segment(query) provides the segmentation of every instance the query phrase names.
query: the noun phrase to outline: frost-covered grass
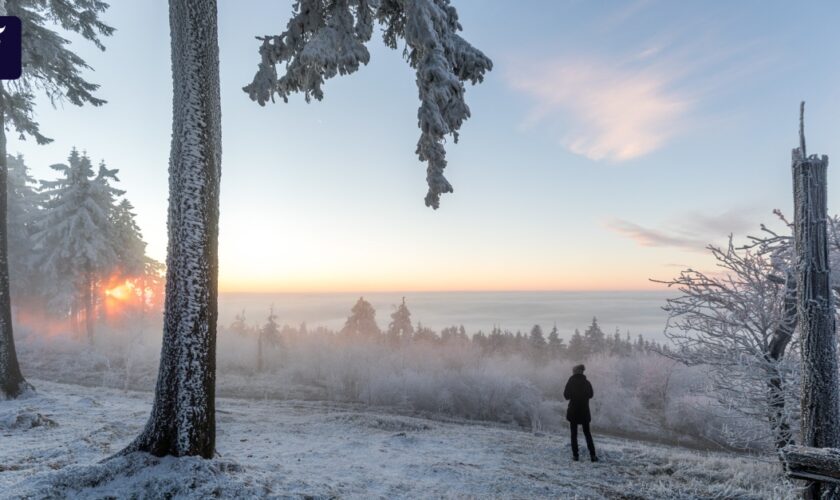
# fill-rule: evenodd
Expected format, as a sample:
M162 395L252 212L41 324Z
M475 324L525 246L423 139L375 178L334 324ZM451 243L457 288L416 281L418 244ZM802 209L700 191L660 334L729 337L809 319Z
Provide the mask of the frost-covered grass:
M2 498L212 498L290 497L401 498L432 497L517 498L794 498L796 490L781 480L777 461L727 453L703 452L605 437L594 432L602 463L572 462L566 432L526 432L514 426L458 420L424 419L346 403L233 399L218 399L218 457L210 462L192 458L176 459L134 455L102 463L102 459L121 449L141 430L150 409L152 393L75 386L34 380L39 391L28 398L0 403L0 490Z

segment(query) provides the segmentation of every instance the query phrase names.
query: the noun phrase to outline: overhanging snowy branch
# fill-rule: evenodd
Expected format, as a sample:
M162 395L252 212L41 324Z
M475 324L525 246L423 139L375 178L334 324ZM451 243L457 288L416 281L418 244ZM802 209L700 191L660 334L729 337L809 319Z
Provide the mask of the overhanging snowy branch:
M262 41L258 69L251 83L243 88L250 98L262 105L274 100L275 94L286 102L291 93L303 93L306 99L324 99L322 85L326 79L355 72L361 65L369 62L370 55L365 45L372 36L374 19L382 25L384 42L390 47L396 49L401 38L406 44L404 52L409 65L414 69L421 103L418 113L418 123L421 133L416 152L421 161L427 162L428 192L425 199L426 206L438 209L441 194L454 191L444 174L446 164L445 138L450 135L457 144L459 131L464 121L471 116L465 100L465 82L481 83L486 72L492 70L492 61L457 34L462 29L455 9L448 0L300 0L294 4L294 15L281 35L257 37ZM285 73L278 76L277 65L284 65Z

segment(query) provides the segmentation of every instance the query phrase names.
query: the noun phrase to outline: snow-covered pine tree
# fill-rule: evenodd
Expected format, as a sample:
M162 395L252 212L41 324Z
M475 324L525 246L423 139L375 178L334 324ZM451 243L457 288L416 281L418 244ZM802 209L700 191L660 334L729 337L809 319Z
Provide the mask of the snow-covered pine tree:
M20 17L22 25L22 77L17 80L0 82L0 397L16 397L28 387L21 373L15 351L12 325L9 280L8 237L6 221L7 146L6 129L13 129L22 137L31 136L41 145L51 141L42 134L38 124L34 119L34 104L37 91L43 92L53 103L68 101L75 105L91 104L97 106L106 102L93 95L98 86L84 79L80 72L90 68L83 59L67 48L69 41L54 31L55 25L66 31L74 32L104 50L100 37L110 36L114 29L102 22L99 17L109 6L101 0L69 0L55 1L33 0L0 0L0 14Z
M33 271L32 250L34 246L34 223L39 214L39 196L35 189L36 181L30 174L22 156L9 156L7 158L8 175L7 182L7 208L8 258L12 297L19 299L32 292L35 288L35 277Z
M596 317L593 317L592 322L589 327L585 330L583 335L585 347L587 351L587 355L592 355L602 353L606 350L606 336L598 324Z
M79 303L84 312L86 337L92 343L94 331L95 287L103 271L111 270L118 260L113 238L112 211L116 197L125 193L112 187L109 181L116 180L117 170L109 170L103 162L95 175L89 158L74 148L68 159L68 164L55 164L50 167L62 176L53 181L41 181L41 195L43 199L43 209L35 223L34 239L38 265L48 279L44 282L53 284L52 288L45 291L54 307L58 307L62 310L78 310Z
M568 345L567 352L569 359L576 362L584 360L587 356L587 348L583 337L578 329L576 329L570 340Z
M160 366L151 416L143 432L122 452L144 451L159 456L167 455L212 457L215 449L215 382L218 281L218 232L221 161L221 119L218 45L217 2L213 0L169 0L173 87L173 125L169 172L168 253L163 337Z
M560 338L556 323L555 322L548 336L547 341L548 350L549 354L552 359L557 359L566 354L566 346L564 340Z
M622 341L619 329L616 326L616 329L612 336L608 336L606 339L607 352L609 352L610 356L620 356L622 353Z
M480 330L473 334L471 338L472 345L476 346L482 353L486 352L488 349L487 340L487 336L483 333L484 332Z
M541 326L536 323L532 328L529 335L529 342L530 354L532 358L537 361L543 361L548 358L547 345Z
M401 303L391 315L391 321L388 326L387 335L388 341L393 345L398 345L402 343L406 343L410 341L414 333L414 328L411 322L411 314L405 302L404 296Z
M251 329L248 324L246 316L246 312L243 308L243 310L235 315L234 320L230 325L229 330L233 333L241 337L246 337L249 333Z
M377 338L381 333L381 331L376 323L375 318L376 312L372 305L361 296L351 310L351 314L347 319L341 333L346 336L364 338Z
M415 329L413 337L413 341L421 343L437 343L440 339L437 333L432 329L423 325L419 320L417 326Z
M137 223L133 205L126 199L122 199L112 209L110 213L112 246L116 254L116 262L120 272L129 276L141 276L145 274L146 256L146 243L143 239L141 231Z
M487 337L487 341L486 343L488 351L492 353L499 352L503 351L505 349L506 339L502 332L501 328L496 325L494 325L491 331Z
M257 372L262 373L265 367L264 356L264 350L266 347L275 348L282 344L282 339L279 326L277 322L277 317L272 307L265 323L260 329L258 334L257 365Z
M275 94L286 102L291 93L302 92L307 100L323 98L322 85L326 79L355 72L361 65L369 62L370 55L365 45L371 39L376 21L382 26L386 46L396 49L400 40L404 41L406 59L415 72L421 105L418 111L418 123L421 133L416 152L421 161L427 162L428 192L425 199L426 206L438 208L441 194L454 191L443 174L446 164L444 144L446 136L451 135L457 144L460 126L471 114L464 99L465 89L464 82L480 83L492 68L492 61L458 34L462 30L456 9L446 0L300 0L294 3L294 15L281 35L258 37L262 42L258 69L251 83L242 89L255 101L262 105L274 100ZM285 69L285 74L278 76L277 65Z

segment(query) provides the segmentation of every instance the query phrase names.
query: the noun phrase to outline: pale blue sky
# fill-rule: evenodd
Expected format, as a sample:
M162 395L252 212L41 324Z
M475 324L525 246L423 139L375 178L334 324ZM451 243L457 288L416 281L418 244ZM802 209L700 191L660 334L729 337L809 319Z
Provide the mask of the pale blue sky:
M840 65L834 28L840 24L838 2L727 1L703 2L635 1L628 2L453 0L460 13L465 37L493 59L496 67L483 84L466 91L473 117L464 125L459 145L449 144L448 177L455 188L436 212L424 207L425 167L415 157L417 93L413 74L398 52L385 48L377 35L371 44L372 62L356 74L327 82L325 101L306 105L301 97L261 109L239 89L251 79L258 59L255 35L280 33L289 17L291 2L280 0L219 1L223 124L223 164L220 256L222 290L299 291L322 290L619 289L650 288L647 277L667 278L679 271L675 265L709 265L701 244L733 232L741 234L771 220L773 207L790 212L790 149L796 145L798 102L807 99L808 150L840 158ZM73 145L118 169L154 258L164 259L171 93L167 2L115 0L105 20L118 29L104 54L81 42L74 45L96 70L89 78L102 85L100 95L110 102L104 107L50 109L45 101L37 109L43 132L57 140L47 147L10 140L10 152L22 151L38 176L51 175L46 166L64 160ZM830 170L830 210L840 202L840 180Z

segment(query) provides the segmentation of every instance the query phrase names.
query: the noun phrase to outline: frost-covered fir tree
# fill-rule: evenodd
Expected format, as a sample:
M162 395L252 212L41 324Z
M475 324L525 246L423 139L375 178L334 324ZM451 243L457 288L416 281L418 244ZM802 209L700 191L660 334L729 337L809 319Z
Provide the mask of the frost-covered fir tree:
M167 455L212 457L215 449L215 363L217 318L219 186L221 170L221 116L218 49L217 4L215 0L171 0L169 4L173 87L173 121L169 173L169 191L167 273L161 358L152 412L144 431L122 452L144 451L160 456Z
M504 351L505 347L506 339L502 332L501 328L496 325L494 325L490 333L487 337L487 350L492 353Z
M542 361L548 358L547 343L540 325L534 325L531 330L529 336L529 343L530 355L535 360Z
M596 317L593 317L592 322L584 332L583 337L587 355L602 353L606 350L606 336L598 324Z
M233 333L241 337L246 337L251 330L247 322L246 313L244 309L235 315L234 320L231 324L229 330Z
M282 339L279 326L277 322L277 317L272 306L265 324L260 328L258 336L257 363L257 372L263 372L265 367L264 352L266 348L276 348L282 344Z
M469 338L466 333L464 326L462 325L457 327L453 326L443 328L440 333L440 339L442 343L454 345L467 345L469 342Z
M161 263L147 256L146 251L147 244L144 240L139 226L136 221L136 216L133 205L126 199L122 199L111 209L111 241L116 254L116 268L112 272L113 277L115 272L119 277L132 280L135 287L135 291L139 293L139 302L141 314L145 313L146 307L151 303L156 303L154 294L162 289L162 277L165 266Z
M492 68L492 61L460 36L461 27L456 9L446 0L300 0L294 3L294 14L281 35L258 37L262 42L258 69L251 83L244 88L252 100L264 105L277 96L287 102L289 94L301 92L307 100L324 98L322 87L326 79L355 72L361 65L369 62L370 55L365 44L370 41L376 23L382 27L385 44L396 50L402 41L407 62L415 72L420 101L418 123L421 133L416 152L420 160L427 163L428 192L425 199L426 206L438 208L441 194L454 191L444 174L446 164L444 144L448 135L457 143L461 126L471 113L465 101L465 82L479 83ZM278 65L284 73L278 76Z
M568 358L573 361L583 361L587 356L587 347L583 337L580 333L578 329L576 329L569 342L567 350Z
M556 323L555 323L547 338L547 343L549 355L553 359L557 359L565 355L566 351L566 347L564 339L560 338Z
M372 305L361 296L351 310L351 314L347 319L344 326L341 331L342 334L351 337L367 338L378 337L381 333L381 331L376 323L375 317L376 313Z
M413 340L415 342L435 343L440 340L436 332L430 328L425 326L420 322L418 320L418 323L414 333Z
M7 158L8 175L7 182L7 232L9 237L8 244L8 259L10 275L10 284L12 295L16 300L32 293L35 287L32 252L34 245L33 233L35 220L39 214L39 196L35 189L36 181L30 174L22 156L9 156Z
M110 213L112 247L114 248L116 255L116 263L121 273L131 276L141 276L145 274L146 256L146 243L143 239L141 231L137 223L133 205L127 199L123 199L113 207Z
M125 193L112 187L110 181L115 181L117 170L108 170L103 162L95 174L89 157L73 149L68 159L68 164L57 164L50 167L62 176L52 181L41 181L41 195L43 199L43 209L35 223L34 241L37 264L52 286L44 291L49 298L52 306L64 311L69 310L75 313L82 310L84 314L86 336L92 343L94 331L95 286L102 273L112 268L118 261L117 251L114 245L112 221L112 209L115 199Z
M24 138L30 135L41 145L51 141L42 133L34 118L34 106L36 95L41 92L54 104L66 101L76 105L91 104L97 106L106 102L93 95L98 86L85 80L81 73L89 67L84 60L67 48L70 42L57 32L56 28L76 33L103 50L101 38L112 33L113 29L102 22L99 17L109 5L101 0L67 0L55 1L33 0L0 0L0 14L20 17L22 25L22 55L23 71L20 79L0 82L0 397L16 397L28 387L20 371L15 350L12 327L8 253L8 236L6 222L7 145L6 130L12 130Z
M396 345L410 341L414 333L414 329L410 319L411 314L405 303L404 296L401 303L391 315L391 321L388 326L387 335L389 343Z

